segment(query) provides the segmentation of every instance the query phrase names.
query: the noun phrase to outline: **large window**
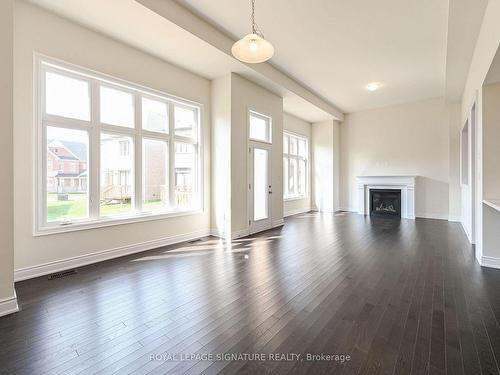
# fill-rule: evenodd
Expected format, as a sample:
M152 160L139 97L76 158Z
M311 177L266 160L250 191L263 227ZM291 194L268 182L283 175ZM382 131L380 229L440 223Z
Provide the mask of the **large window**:
M200 167L200 107L192 103L172 98L160 93L116 80L73 66L41 58L37 64L38 75L38 125L37 220L37 229L43 231L61 231L129 221L134 221L194 211L201 208Z
M307 196L307 188L308 158L308 143L306 138L290 133L284 132L283 143L283 155L284 181L283 185L284 193L284 199L293 199L302 198Z

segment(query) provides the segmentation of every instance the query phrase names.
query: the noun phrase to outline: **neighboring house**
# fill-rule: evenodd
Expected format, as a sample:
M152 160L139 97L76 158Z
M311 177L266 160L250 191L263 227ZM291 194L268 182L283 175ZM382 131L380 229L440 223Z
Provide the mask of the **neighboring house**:
M129 137L104 135L101 139L101 200L110 202L117 201L130 201L133 193L133 143ZM53 140L48 142L47 163L47 183L48 193L56 193L61 194L70 193L87 192L88 185L87 162L87 145L83 143ZM148 148L144 150L147 164L143 165L143 201L159 201L168 199L168 176L165 176L165 161L167 157L158 143L151 143ZM196 162L191 144L176 143L175 148L176 159L174 184L176 192L176 205L183 206L191 202L195 180L192 171Z
M101 137L101 146L100 150L101 156L101 177L100 186L101 184L100 197L101 201L110 203L118 201L123 202L130 202L133 192L133 175L132 171L134 166L133 145L131 138L119 135L103 134Z
M49 140L47 154L47 187L48 193L74 193L87 191L87 146L83 143L54 140Z

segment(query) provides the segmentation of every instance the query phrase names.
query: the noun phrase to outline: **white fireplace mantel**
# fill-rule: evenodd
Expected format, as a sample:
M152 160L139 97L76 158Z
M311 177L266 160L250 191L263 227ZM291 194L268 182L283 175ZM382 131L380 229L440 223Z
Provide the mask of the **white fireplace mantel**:
M364 215L369 215L370 211L370 189L401 189L401 218L415 219L415 186L416 176L357 176L358 194L358 213Z

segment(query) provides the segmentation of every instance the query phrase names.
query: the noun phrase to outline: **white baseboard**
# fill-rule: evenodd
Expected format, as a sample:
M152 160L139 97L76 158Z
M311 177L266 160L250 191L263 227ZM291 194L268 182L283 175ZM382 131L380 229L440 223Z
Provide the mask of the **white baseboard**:
M417 213L416 216L418 218L435 219L440 220L444 220L448 221L449 217L446 215L441 214L425 213Z
M237 239L243 237L245 237L250 235L250 229L248 228L246 228L241 230L235 231L234 230L231 234L231 239Z
M6 299L0 300L0 317L3 316L11 314L19 311L19 309L17 301L17 297L15 291L14 292L14 296Z
M284 218L280 218L280 219L273 220L272 222L272 226L273 228L277 227L282 226L285 224Z
M339 207L338 211L353 212L358 212L358 210L354 208L346 207Z
M493 257L487 256L482 256L479 262L481 266L491 268L500 269L500 258Z
M207 229L180 235L171 236L159 239L128 245L93 253L38 265L15 270L14 275L14 279L16 282L54 273L95 263L136 253L161 247L196 239L210 235L210 230Z
M226 239L226 232L222 231L217 228L212 228L210 231L210 235L216 237L223 239Z
M285 211L283 216L286 217L294 215L306 213L311 211L311 209L309 208L301 208L297 209ZM274 224L273 226L275 226Z
M231 238L232 240L248 236L252 233L250 233L250 228L245 228L237 231L233 231L231 234ZM210 232L211 235L222 239L226 239L226 235L220 231L216 228L212 228ZM272 221L272 228L276 227L283 226L285 222L283 218L279 219L277 219Z
M462 220L461 216L451 215L448 217L448 221L453 222L461 222Z
M461 223L462 228L464 231L466 235L469 242L469 243L473 244L472 238L470 233L467 227L463 221L459 222Z

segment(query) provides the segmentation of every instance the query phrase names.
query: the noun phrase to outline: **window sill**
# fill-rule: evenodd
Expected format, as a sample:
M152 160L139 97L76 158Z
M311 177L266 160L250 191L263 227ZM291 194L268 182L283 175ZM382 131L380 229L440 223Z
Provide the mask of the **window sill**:
M308 196L306 195L302 196L294 197L283 198L284 202L293 201L308 199Z
M113 226L160 220L177 217L195 215L203 213L203 209L195 209L197 210L181 211L176 211L158 214L144 213L139 215L129 216L122 216L102 218L83 222L76 222L71 224L63 225L59 224L46 226L35 229L33 236L36 237L71 232L96 229Z

